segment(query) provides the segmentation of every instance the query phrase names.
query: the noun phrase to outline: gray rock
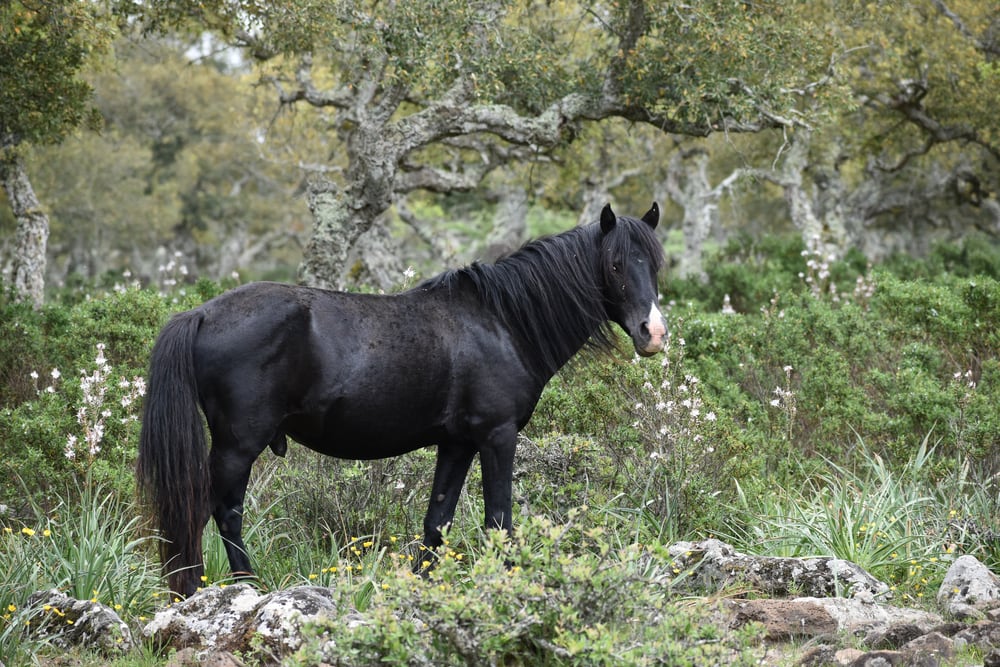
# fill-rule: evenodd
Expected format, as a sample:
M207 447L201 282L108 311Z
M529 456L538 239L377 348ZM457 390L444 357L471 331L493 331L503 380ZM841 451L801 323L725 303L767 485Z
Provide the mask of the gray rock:
M991 649L1000 647L1000 623L992 621L983 620L968 626L963 627L953 634L953 639L977 647L985 653Z
M153 619L143 630L143 635L160 646L184 649L261 653L274 656L289 655L301 646L303 629L308 623L336 617L337 611L332 591L326 588L306 586L262 594L246 583L223 587L210 587L157 613Z
M131 631L114 610L100 603L73 599L56 589L34 593L30 596L26 605L31 614L30 632L35 636L46 640L54 646L61 648L85 647L107 655L123 654L137 647Z
M758 599L745 601L735 601L729 604L733 616L731 627L739 627L751 622L757 622L764 626L764 638L771 641L784 641L797 638L810 638L832 636L838 632L838 625L834 618L821 607L809 601L770 599Z
M943 620L940 615L918 609L899 607L857 599L839 598L800 598L799 600L808 601L824 609L837 623L838 631L865 638L866 642L870 642L875 636L883 635L896 625L915 625L921 634L929 632L940 625Z
M815 597L859 597L867 599L887 599L891 597L890 586L876 579L854 563L833 557L799 558L765 557L738 553L732 546L715 539L698 542L677 542L668 549L677 566L691 572L680 584L705 590L715 590L731 584L749 585L756 591L770 596L783 597L795 595Z
M190 647L198 649L213 648L219 650L240 650L245 647L245 639L238 634L246 620L261 602L261 594L249 584L237 584L224 587L208 587L184 600L175 603L156 613L153 619L142 629L142 635L153 640L160 646L171 647L179 650Z
M882 637L892 628L898 626L910 626L909 639L922 636L940 625L942 620L939 615L914 609L903 608L856 599L842 598L819 598L811 597L787 600L767 599L729 602L730 612L733 616L732 625L737 627L751 621L761 622L764 626L766 639L778 640L796 637L826 637L844 633L866 638Z
M222 651L207 650L199 651L193 648L185 648L175 653L165 667L245 667L243 663L230 653Z
M983 618L987 610L1000 606L1000 579L973 556L966 555L958 558L951 566L945 576L936 598L938 606L948 615L961 619L976 619Z
M955 656L954 641L940 633L932 631L905 644L899 650L909 656L909 661L914 664L918 659L922 665L931 658L938 661L947 660Z

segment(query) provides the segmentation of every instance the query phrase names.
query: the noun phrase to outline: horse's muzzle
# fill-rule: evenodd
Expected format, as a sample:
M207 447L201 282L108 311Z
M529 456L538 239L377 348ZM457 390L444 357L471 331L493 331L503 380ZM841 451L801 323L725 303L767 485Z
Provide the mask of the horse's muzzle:
M650 312L645 320L641 322L638 331L638 335L633 337L634 345L637 353L643 356L652 356L662 351L666 343L666 325L663 316L653 302Z

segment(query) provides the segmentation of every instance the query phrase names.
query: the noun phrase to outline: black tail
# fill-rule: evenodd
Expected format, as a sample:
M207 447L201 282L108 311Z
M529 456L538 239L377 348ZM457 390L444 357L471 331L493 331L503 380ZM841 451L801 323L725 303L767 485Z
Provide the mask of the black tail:
M171 590L179 595L191 595L200 583L203 572L202 533L210 511L210 480L206 441L199 403L192 348L203 317L198 310L175 315L162 330L153 348L136 468L139 490L146 503L155 513L161 537L160 556Z

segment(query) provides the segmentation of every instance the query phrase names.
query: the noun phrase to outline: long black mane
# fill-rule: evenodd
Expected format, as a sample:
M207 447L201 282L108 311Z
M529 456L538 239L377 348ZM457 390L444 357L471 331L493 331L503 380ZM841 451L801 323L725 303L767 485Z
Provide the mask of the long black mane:
M466 267L447 271L418 285L415 289L431 289L437 287L458 288L464 283L471 284L486 307L498 315L503 323L533 347L546 370L552 375L584 345L605 352L616 348L616 338L607 317L602 285L611 280L611 267L614 257L628 257L633 243L639 243L641 252L659 269L663 261L662 248L650 226L636 219L622 216L618 218L619 229L604 235L598 223L577 227L562 233L533 240L492 264L474 263Z

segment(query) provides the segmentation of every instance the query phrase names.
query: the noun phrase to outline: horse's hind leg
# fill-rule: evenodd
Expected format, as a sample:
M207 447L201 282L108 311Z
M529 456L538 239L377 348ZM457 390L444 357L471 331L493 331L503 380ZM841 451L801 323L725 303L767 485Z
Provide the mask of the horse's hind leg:
M225 548L232 573L238 578L250 578L254 576L253 569L242 537L244 502L253 462L267 445L257 448L247 448L242 446L234 439L213 437L213 444L210 454L210 466L212 482L213 515Z
M253 459L241 456L236 452L228 452L216 454L218 448L213 448L212 471L213 496L215 503L213 515L225 548L232 573L238 577L253 577L253 570L242 537L244 501Z

